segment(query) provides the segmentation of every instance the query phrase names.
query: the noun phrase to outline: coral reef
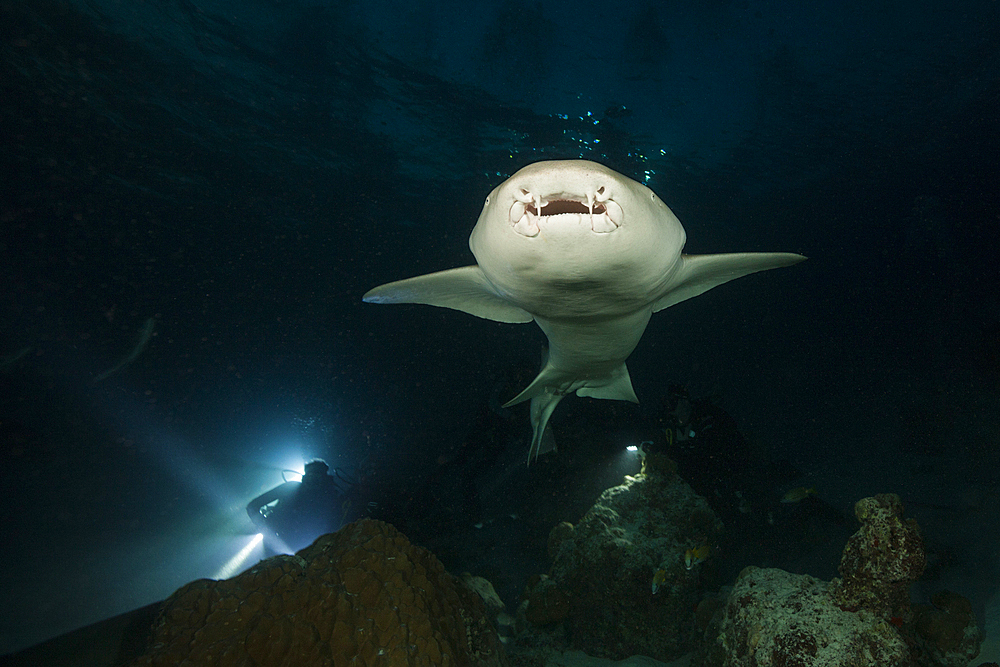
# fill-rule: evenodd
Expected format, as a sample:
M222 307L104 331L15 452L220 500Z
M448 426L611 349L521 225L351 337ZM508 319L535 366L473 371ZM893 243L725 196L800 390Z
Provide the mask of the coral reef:
M464 584L470 589L474 591L480 596L490 615L495 616L504 611L505 607L503 602L500 598L491 582L482 577L475 576L468 572L463 572L460 577Z
M866 609L888 620L895 618L908 621L910 617L909 601L909 585L921 575L926 564L923 543L919 528L913 519L902 520L903 504L897 494L879 494L874 497L861 499L855 505L855 515L862 526L849 540L843 552L839 570L843 579L833 581L832 593L839 606L848 611Z
M882 494L856 502L855 513L862 526L845 545L839 569L844 578L829 583L775 569L745 568L721 608L719 598L707 598L700 602L696 618L706 640L693 664L699 667L849 667L875 665L882 667L964 667L978 654L981 638L969 601L945 590L931 597L934 606L918 605L911 610L908 586L923 572L925 557L919 528L913 520L902 520L903 505L896 494Z
M790 574L781 570L748 567L739 576L722 612L717 634L694 664L704 667L857 667L865 666L896 667L910 666L910 655L905 641L888 621L866 610L851 612L840 609L831 595L830 584L805 575Z
M218 664L266 667L286 665L323 665L338 666L409 665L499 666L508 664L480 596L447 572L433 554L412 544L389 524L365 519L323 536L297 554L267 559L245 573L225 581L199 580L182 587L165 602L148 652L132 665Z
M914 610L914 623L919 649L921 664L951 667L963 667L978 655L982 638L969 600L954 592L944 590L934 594L931 598L932 605L915 605Z
M553 529L547 546L553 562L548 576L537 577L527 590L520 617L536 625L558 624L570 646L596 656L620 659L639 653L659 660L673 660L692 648L695 607L698 601L699 567L685 568L685 550L714 543L723 527L706 502L672 472L668 460L661 466L646 465L646 474L625 478L625 484L606 490L576 526L563 522ZM660 571L661 586L654 595L651 585L654 573Z
M545 575L541 575L529 584L528 589L527 605L524 609L524 616L527 621L535 625L544 626L563 621L570 613L569 597L558 586L554 580Z

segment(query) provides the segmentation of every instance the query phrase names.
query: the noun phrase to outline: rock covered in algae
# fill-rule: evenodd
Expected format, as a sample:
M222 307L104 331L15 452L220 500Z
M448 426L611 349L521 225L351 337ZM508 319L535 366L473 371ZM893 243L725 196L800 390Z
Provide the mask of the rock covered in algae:
M547 547L554 561L547 576L538 577L526 592L527 603L521 607L523 618L536 625L560 624L571 647L599 657L619 659L638 654L661 660L673 660L692 648L695 608L698 601L699 567L685 568L685 550L714 543L723 527L706 502L668 468L647 467L647 474L625 478L625 484L605 490L577 525L562 523L554 528ZM651 585L654 574L662 569L661 582L655 594Z
M945 590L932 596L933 606L918 605L911 611L908 586L922 572L925 560L920 532L914 520L902 520L902 502L895 494L882 494L856 502L855 510L862 527L846 544L839 569L843 577L830 583L774 569L745 568L721 608L703 599L705 643L691 664L697 667L965 667L978 653L981 637L968 599Z
M862 527L849 539L843 552L839 569L842 579L834 581L832 592L838 604L847 611L865 609L888 619L909 620L909 585L922 574L926 563L922 537L915 519L902 519L903 505L897 494L879 494L859 501L855 504L855 514Z
M792 574L781 570L748 567L741 573L728 597L715 635L694 663L700 667L911 667L910 654L906 643L893 625L883 618L866 610L851 612L841 609L832 595L829 583L804 575Z

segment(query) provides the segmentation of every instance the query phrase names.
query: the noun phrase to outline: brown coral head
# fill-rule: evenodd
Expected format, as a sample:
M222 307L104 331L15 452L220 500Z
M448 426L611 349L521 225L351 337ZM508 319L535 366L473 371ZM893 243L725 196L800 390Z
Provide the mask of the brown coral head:
M383 665L502 665L506 663L481 598L448 573L432 553L412 544L390 524L364 519L321 538L294 556L270 558L237 577L221 581L202 580L185 586L166 601L148 652L133 663L134 667L186 664L251 664L264 667L311 664L344 667Z

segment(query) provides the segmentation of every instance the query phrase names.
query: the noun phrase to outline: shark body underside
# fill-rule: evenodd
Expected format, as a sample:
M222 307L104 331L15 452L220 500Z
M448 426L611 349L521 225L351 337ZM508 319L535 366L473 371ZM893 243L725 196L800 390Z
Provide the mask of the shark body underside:
M806 258L795 253L740 253L709 255L684 255L685 231L670 209L647 187L592 161L574 160L539 162L526 166L490 193L469 242L477 264L389 283L370 290L363 299L371 303L417 303L452 308L495 321L511 323L536 322L548 338L549 346L539 375L504 407L530 400L533 434L528 463L547 447L546 425L557 404L567 394L638 402L625 362L638 343L652 314L734 279L762 270L790 266Z

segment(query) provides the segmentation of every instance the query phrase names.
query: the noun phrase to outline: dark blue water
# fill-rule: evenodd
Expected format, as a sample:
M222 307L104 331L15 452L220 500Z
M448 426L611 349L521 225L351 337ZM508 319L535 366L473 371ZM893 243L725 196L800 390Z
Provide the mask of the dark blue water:
M422 3L185 2L145 3L0 1L3 94L0 101L0 464L4 488L1 651L8 651L165 597L191 579L217 575L254 533L242 510L246 502L316 455L352 476L374 512L437 551L448 566L488 576L511 602L529 575L545 570L544 539L555 522L577 520L601 490L621 480L620 450L652 432L669 382L716 397L765 459L787 462L799 476L762 481L778 495L798 484L816 485L825 503L844 513L862 496L894 490L910 504L942 566L936 575L982 605L997 590L997 545L982 537L997 511L1000 332L997 279L1000 130L1000 17L995 3L852 4L736 3L610 7L600 3ZM467 240L488 191L520 167L543 158L595 159L653 188L686 225L689 252L792 251L810 256L806 264L741 280L655 316L628 365L641 406L567 398L551 421L562 445L558 457L524 468L530 433L526 408L497 411L536 371L544 338L534 325L503 325L432 307L364 305L360 295L383 282L472 263ZM833 577L841 542L814 556L811 545L794 543L765 551L770 564Z

